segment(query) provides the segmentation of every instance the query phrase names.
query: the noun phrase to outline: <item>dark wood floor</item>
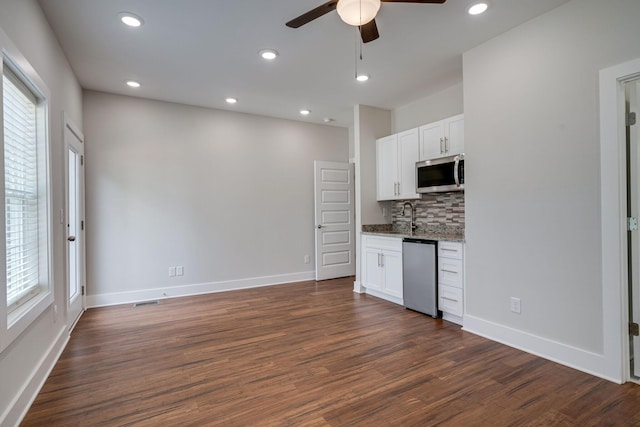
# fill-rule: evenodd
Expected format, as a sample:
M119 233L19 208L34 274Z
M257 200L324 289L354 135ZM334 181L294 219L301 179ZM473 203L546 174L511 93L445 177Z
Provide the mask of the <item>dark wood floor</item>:
M23 426L357 426L417 426L440 425L461 426L640 425L640 385L617 385L461 331L457 325L430 318L376 298L352 293L353 278L319 282L307 282L255 289L165 300L158 305L134 308L130 305L87 310L79 322L68 345L24 421Z

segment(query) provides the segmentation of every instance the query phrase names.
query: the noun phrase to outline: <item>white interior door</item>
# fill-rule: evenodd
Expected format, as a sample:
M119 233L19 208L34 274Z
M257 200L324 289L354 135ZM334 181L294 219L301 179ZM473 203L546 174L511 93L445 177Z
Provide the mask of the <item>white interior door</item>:
M65 126L65 138L66 204L66 227L67 261L67 323L72 330L84 310L85 264L84 213L84 138L77 128L67 120Z
M629 192L628 196L629 204L629 217L640 218L640 137L639 124L628 125L628 149L629 157L628 184ZM640 231L629 231L630 271L631 291L629 296L631 304L631 322L640 323ZM626 90L628 97L630 112L635 112L638 119L640 118L640 81L634 81L627 84ZM632 350L633 372L633 376L640 377L640 337L633 336Z
M315 192L315 236L316 248L315 252L316 280L323 280L340 277L355 275L355 251L354 174L352 165L346 163L315 161L314 166L315 178L314 182Z

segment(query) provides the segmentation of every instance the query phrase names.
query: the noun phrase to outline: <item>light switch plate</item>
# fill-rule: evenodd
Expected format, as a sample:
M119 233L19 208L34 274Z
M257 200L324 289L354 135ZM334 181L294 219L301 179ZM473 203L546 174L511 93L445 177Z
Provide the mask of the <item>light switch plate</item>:
M169 267L169 277L175 277L176 275L176 267Z

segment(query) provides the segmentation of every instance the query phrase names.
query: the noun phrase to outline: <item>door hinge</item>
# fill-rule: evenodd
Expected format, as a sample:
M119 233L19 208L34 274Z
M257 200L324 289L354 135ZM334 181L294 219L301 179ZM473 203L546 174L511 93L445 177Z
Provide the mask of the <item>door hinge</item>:
M84 220L81 220L81 230L84 230Z
M629 325L629 335L634 336L640 336L640 328L638 323L630 322Z
M628 217L627 220L627 231L637 231L638 229L638 221L636 217Z
M626 116L626 126L632 126L636 124L636 113L634 112L628 112Z
M81 293L83 297L85 294L85 286L82 286L81 289Z
M80 158L81 162L80 161L82 167L84 164L84 157L82 154Z

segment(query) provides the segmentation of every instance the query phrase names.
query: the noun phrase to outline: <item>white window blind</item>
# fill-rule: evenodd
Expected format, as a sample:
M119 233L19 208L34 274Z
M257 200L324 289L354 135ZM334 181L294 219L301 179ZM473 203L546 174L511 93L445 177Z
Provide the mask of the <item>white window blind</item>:
M6 232L6 257L7 303L9 307L16 306L37 292L39 278L38 207L37 121L37 98L7 66L3 72L4 144L5 218Z

